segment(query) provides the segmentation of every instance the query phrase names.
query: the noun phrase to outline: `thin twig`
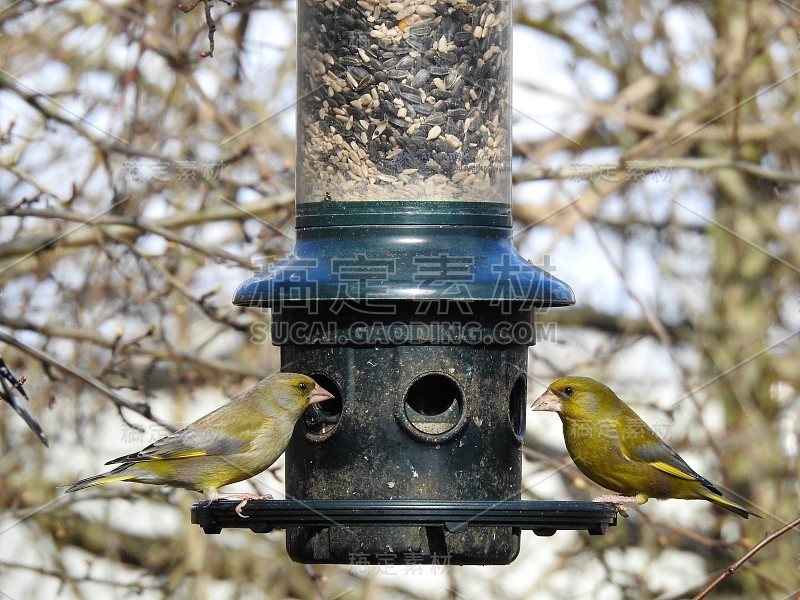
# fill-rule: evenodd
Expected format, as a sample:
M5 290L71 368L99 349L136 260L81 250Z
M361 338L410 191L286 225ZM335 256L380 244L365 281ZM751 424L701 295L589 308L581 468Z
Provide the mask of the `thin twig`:
M64 209L34 209L23 207L0 208L0 216L29 217L77 222L93 227L83 227L68 232L56 234L50 233L24 238L15 244L7 243L0 250L0 258L9 259L34 253L57 242L61 246L73 247L94 245L97 241L96 233L93 228L103 226L104 230L118 236L138 236L147 231L180 245L185 245L215 259L228 260L246 268L252 268L251 264L240 257L220 249L213 249L192 241L172 230L226 220L243 221L254 218L258 220L278 208L290 206L294 201L294 194L286 194L242 205L219 206L198 212L185 211L157 220L150 220L119 215L89 215ZM282 236L289 237L285 232L279 231Z
M24 376L21 376L17 382L13 384L9 387L9 391L12 391L16 389L21 389L23 385L27 382L27 376L23 375Z
M734 573L737 569L743 565L758 552L767 545L779 537L796 527L800 526L800 517L773 533L768 535L741 558L732 564L701 592L692 600L702 600L725 579Z
M264 377L263 368L251 366L238 361L228 361L219 359L202 357L195 351L183 351L173 348L155 347L138 349L128 341L118 352L132 356L144 356L155 361L160 360L174 362L178 364L198 365L204 368L246 377ZM0 325L13 329L22 329L40 334L49 338L60 338L90 343L104 349L113 350L114 341L105 338L96 331L75 329L66 329L55 323L39 325L27 320L19 318L9 318L0 312Z
M108 397L121 408L126 408L141 415L171 432L175 430L173 426L155 416L151 411L150 406L145 403L135 403L128 400L91 375L81 370L66 364L42 351L27 344L0 330L0 340L19 349L45 363L54 366L63 371L93 387Z
M189 6L182 3L178 3L178 8L185 13L191 12L200 2L204 2L204 11L208 30L209 50L200 53L201 58L213 57L215 47L214 36L216 29L216 25L211 10L212 0L198 0ZM228 0L221 0L230 7L236 7L235 3Z

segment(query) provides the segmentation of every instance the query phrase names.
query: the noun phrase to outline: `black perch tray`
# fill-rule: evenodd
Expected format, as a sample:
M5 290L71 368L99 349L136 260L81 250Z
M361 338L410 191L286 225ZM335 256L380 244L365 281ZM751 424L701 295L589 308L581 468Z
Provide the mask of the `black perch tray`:
M441 527L454 534L470 527L512 527L533 531L536 535L549 536L560 530L584 530L593 535L603 535L609 526L617 524L617 511L611 504L569 501L437 501L425 500L396 501L386 500L252 500L241 510L246 519L234 512L239 500L220 500L209 503L205 501L195 503L191 508L191 522L200 526L206 534L219 534L223 528L247 528L256 533L264 533L289 527L404 526Z

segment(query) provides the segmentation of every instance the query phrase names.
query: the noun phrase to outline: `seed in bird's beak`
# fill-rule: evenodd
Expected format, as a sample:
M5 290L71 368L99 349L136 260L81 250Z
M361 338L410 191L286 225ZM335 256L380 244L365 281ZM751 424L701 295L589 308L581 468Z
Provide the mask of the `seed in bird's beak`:
M328 391L318 384L316 384L309 401L310 404L317 403L334 398L334 395Z
M537 411L542 411L561 412L563 409L563 402L551 391L547 389L531 406L532 410Z

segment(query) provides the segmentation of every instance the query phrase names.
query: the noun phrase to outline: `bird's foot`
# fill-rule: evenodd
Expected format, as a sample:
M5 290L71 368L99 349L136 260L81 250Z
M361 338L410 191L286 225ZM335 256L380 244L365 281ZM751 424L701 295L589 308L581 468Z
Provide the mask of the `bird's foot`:
M235 508L235 512L242 518L250 518L246 515L242 514L242 510L250 500L271 500L274 498L270 495L263 495L244 493L234 493L230 494L220 494L217 499L242 500Z
M624 504L644 504L638 496L607 495L603 495L595 498L593 502L608 503L613 505L622 517L627 518L628 516L627 509Z

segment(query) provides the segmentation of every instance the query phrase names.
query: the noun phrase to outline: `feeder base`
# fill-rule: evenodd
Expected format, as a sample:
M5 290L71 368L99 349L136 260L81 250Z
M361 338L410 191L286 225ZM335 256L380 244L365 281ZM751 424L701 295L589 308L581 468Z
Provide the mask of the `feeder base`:
M247 528L259 534L278 529L287 529L287 550L296 562L363 565L414 564L476 564L475 560L459 552L462 536L469 536L469 547L478 538L484 539L488 548L492 548L494 539L509 540L508 531L514 532L513 543L503 543L492 552L486 553L477 564L509 564L519 552L519 531L525 529L541 536L553 535L557 530L584 530L593 535L600 535L617 522L617 513L613 506L599 503L564 501L397 501L375 500L360 501L342 500L252 500L241 511L249 518L243 518L235 513L236 501L221 500L209 503L199 502L192 506L190 519L208 534L220 533L223 528ZM405 547L390 547L384 541L393 537L406 540Z

